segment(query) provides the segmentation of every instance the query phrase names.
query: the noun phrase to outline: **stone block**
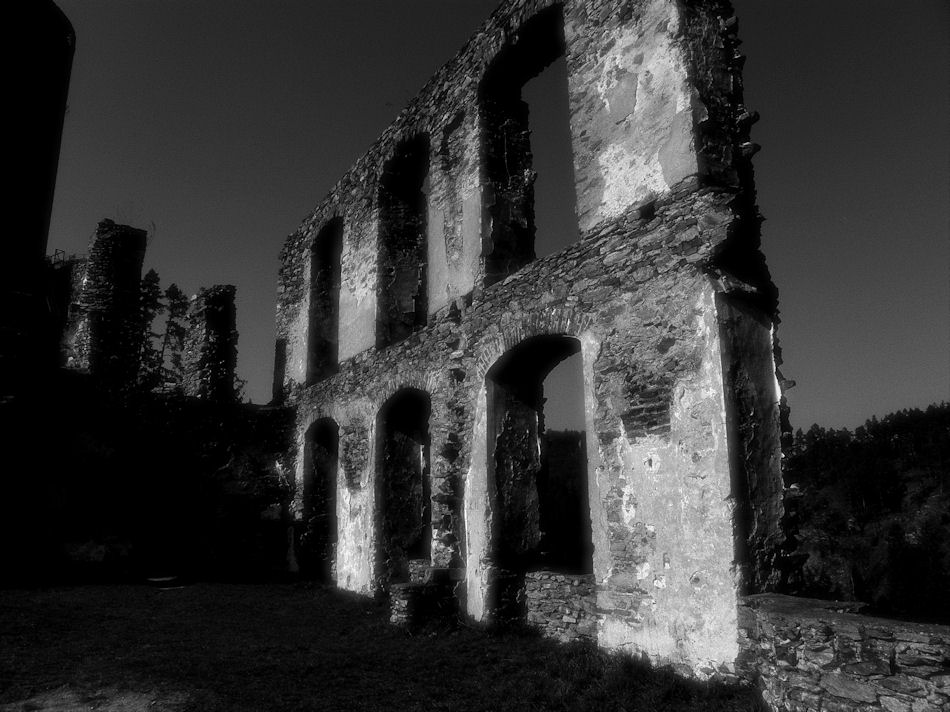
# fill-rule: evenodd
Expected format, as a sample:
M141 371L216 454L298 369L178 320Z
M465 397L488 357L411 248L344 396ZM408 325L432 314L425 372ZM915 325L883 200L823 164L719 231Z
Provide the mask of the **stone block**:
M888 712L911 712L911 706L910 702L900 698L888 696L881 696L879 699L882 708Z
M873 703L877 701L877 695L873 687L865 682L858 681L845 675L837 673L823 673L818 684L829 693L837 697L857 702Z

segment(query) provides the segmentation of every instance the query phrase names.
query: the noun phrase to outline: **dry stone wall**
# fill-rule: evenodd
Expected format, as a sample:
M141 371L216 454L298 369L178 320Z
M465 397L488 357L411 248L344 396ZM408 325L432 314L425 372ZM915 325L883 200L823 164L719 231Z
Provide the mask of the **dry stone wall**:
M747 597L740 607L741 670L746 676L757 680L771 709L795 712L869 712L874 709L892 712L936 712L950 709L950 627L897 621L860 615L848 610L855 605L768 594Z
M591 558L582 599L597 614L555 632L560 636L589 635L605 647L633 650L701 677L733 673L738 655L737 596L747 588L768 585L772 554L780 542L779 401L773 346L775 291L761 257L748 140L749 117L743 106L734 26L728 4L714 1L507 0L400 115L284 244L278 290L275 397L297 413L296 439L286 459L297 462L293 512L302 513L313 470L305 456L313 423L333 421L338 431L336 584L366 594L386 591L391 535L379 513L394 510L392 488L379 486L387 431L381 412L392 397L418 391L428 396L428 461L415 470L427 472L430 578L450 582L460 609L474 620L489 621L520 611L536 579L525 558L544 538L541 496L531 496L540 469L535 450L543 439L543 398L494 383L495 366L525 344L556 346L559 352L519 366L527 382L538 384L561 357L581 354L585 411L583 482L589 504ZM533 169L520 86L561 53L566 57L578 212L577 241L556 255L534 259ZM332 220L341 221L338 369L316 380L307 378L311 330L327 330L312 304L314 240ZM408 145L428 147L428 187L424 209L408 211L415 188L393 194L394 161ZM393 226L402 223L415 256L393 272ZM416 587L397 588L389 581L388 592L403 613ZM498 477L503 462L520 463L517 489ZM537 607L534 624L551 627L543 607ZM504 426L504 415L520 408L519 422ZM559 586L576 572L552 570ZM397 338L380 330L401 322Z
M590 575L574 575L545 571L537 571L526 575L525 594L526 621L537 627L547 636L565 642L576 640L596 640L597 629L596 592L594 577Z

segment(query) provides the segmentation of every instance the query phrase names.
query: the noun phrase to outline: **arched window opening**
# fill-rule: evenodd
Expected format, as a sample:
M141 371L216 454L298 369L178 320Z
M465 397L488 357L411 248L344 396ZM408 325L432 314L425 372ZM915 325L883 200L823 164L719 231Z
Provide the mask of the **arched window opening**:
M525 573L541 569L566 574L591 574L593 552L589 504L583 384L579 341L565 336L531 337L506 353L489 371L485 382L488 389L489 476L494 486L493 505L492 557L495 568L495 590L489 592L493 607L502 618L518 616Z
M535 107L544 140L540 145L547 151L552 139L562 145L554 159L544 161L545 168L555 166L558 176L545 182L545 225L564 219L570 227L558 226L558 233L575 234L573 164L569 157L569 167L564 166L564 154L570 155L569 132L565 126L552 131L547 119L565 120L567 100L566 66L562 63L552 70L544 71L564 55L563 12L558 4L538 13L522 26L515 41L503 49L493 61L482 80L479 93L482 126L484 163L487 181L485 202L490 220L490 234L485 255L484 286L498 282L534 260L540 246L542 256L560 249L544 240L536 246L535 174L532 151L530 112L525 97L541 101ZM525 94L522 90L527 83L543 71L547 76ZM547 205L551 200L563 205L565 195L571 196L563 208ZM556 243L566 244L574 238L558 237Z
M339 304L341 281L341 265L343 222L341 218L337 217L330 220L319 232L311 249L310 315L309 326L307 370L307 385L312 384L337 372L338 366Z
M427 255L426 233L429 180L429 142L427 136L422 135L398 144L395 154L385 165L380 181L378 195L379 217L378 293L377 306L377 347L381 348L401 341L426 324L428 307L426 259Z
M417 389L403 389L390 398L380 410L377 423L379 438L377 452L377 578L380 588L386 590L391 583L409 582L411 572L428 568L431 555L432 522L431 507L429 415L431 411L429 395Z
M338 475L339 428L332 419L326 418L317 421L308 429L305 440L303 496L305 527L301 537L301 549L300 562L305 572L321 580L329 580L335 556L335 549L338 533L336 507Z

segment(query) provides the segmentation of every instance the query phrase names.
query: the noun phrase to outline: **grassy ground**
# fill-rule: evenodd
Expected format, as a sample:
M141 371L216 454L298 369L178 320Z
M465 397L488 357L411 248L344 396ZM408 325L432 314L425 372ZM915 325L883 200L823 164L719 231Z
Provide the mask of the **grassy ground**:
M107 586L0 591L0 711L100 709L115 712L297 710L419 710L434 711L503 710L701 710L759 710L752 693L712 684L689 683L663 671L652 671L628 659L579 645L565 646L531 636L461 628L411 635L389 626L387 608L328 589L299 585L200 585L166 591L140 586Z

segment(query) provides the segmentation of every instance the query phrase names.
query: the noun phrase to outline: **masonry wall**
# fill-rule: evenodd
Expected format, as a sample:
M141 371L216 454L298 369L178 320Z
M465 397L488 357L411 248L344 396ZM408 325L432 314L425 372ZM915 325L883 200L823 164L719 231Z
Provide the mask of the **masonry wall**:
M775 595L758 595L745 598L740 607L740 670L747 676L756 680L771 710L798 712L839 711L936 712L950 709L950 627L890 620L857 614L850 610L851 604Z
M452 582L462 610L475 621L493 620L504 596L524 601L525 589L504 592L498 560L503 522L512 520L492 469L498 436L489 371L505 355L532 336L568 339L583 359L588 494L593 548L588 633L604 646L641 652L658 662L673 662L701 677L734 672L737 648L739 592L768 584L772 549L780 542L778 400L772 342L775 294L758 247L758 230L733 22L726 2L505 1L454 59L444 66L286 242L282 254L277 313L278 361L284 374L275 394L297 411L295 512L303 512L306 432L312 423L326 419L339 426L336 583L346 589L369 594L379 589L379 554L388 546L377 515L389 495L378 486L380 409L392 395L411 387L429 396L430 568ZM497 73L538 54L551 61L563 50L567 60L578 213L578 241L558 254L534 260L533 182L517 91L538 65L500 85ZM426 209L427 315L397 344L378 339L380 281L386 276L379 258L387 208L378 202L380 180L402 144L420 136L428 137L430 187ZM311 247L324 224L342 218L339 372L306 385ZM491 167L499 146L512 153L510 175Z

